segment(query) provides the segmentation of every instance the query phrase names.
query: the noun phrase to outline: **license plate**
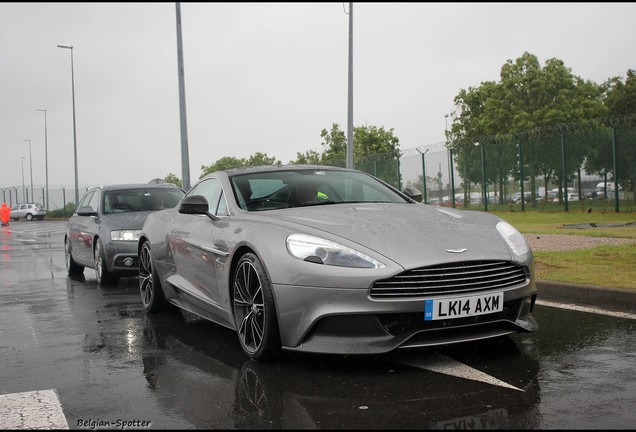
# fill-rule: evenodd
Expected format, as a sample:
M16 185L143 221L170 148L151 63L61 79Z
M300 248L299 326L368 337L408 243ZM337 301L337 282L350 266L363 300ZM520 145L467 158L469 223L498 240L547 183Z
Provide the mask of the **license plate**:
M426 300L424 307L425 310L424 317L425 321L433 320L450 319L468 317L499 312L503 310L503 292L485 295Z

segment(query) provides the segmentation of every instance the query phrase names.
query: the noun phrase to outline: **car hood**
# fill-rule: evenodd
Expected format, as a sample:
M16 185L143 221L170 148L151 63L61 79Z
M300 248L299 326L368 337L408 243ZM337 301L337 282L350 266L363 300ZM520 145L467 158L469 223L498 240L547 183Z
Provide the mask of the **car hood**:
M144 223L151 211L142 211L140 212L132 212L116 213L100 216L100 223L102 226L106 226L110 229L142 229Z
M332 235L349 240L372 250L394 261L404 267L409 268L437 263L479 259L510 260L512 256L505 242L494 226L502 219L487 213L472 211L449 209L419 204L412 204L368 203L370 204L338 204L292 209L277 212L276 219L291 224L299 225L328 233L324 238L337 241ZM257 216L263 216L267 213L263 212Z

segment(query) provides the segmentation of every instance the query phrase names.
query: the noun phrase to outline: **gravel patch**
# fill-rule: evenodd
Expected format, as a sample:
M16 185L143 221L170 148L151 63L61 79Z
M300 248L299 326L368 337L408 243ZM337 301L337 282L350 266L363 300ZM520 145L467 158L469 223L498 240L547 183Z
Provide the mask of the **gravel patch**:
M575 235L553 234L526 234L524 235L533 251L542 252L557 252L584 249L592 248L601 245L620 245L631 244L636 245L636 239L619 238L599 237Z

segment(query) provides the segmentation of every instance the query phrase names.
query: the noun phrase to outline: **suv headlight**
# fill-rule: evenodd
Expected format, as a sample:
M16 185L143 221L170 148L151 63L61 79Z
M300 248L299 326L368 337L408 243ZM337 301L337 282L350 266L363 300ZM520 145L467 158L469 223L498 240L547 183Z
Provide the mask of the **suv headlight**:
M342 245L320 238L302 234L291 234L286 241L287 249L292 256L298 259L315 263L336 266L358 268L385 268L384 264L358 251Z
M522 256L530 252L530 248L526 240L520 232L510 224L504 221L497 222L496 228L499 233L514 253L519 256Z
M141 230L112 230L111 233L111 240L116 241L136 241L140 238Z

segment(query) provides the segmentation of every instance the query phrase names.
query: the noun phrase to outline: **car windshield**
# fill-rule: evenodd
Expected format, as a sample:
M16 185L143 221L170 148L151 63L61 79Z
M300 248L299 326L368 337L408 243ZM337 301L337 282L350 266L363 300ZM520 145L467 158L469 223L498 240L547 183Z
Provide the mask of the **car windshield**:
M366 173L351 171L300 169L294 170L268 171L233 175L231 180L235 196L240 207L249 211L259 211L293 207L358 202L380 202L405 203L410 202L393 189Z
M132 189L109 191L104 194L103 209L105 214L146 211L154 211L171 208L175 207L184 195L183 191L177 188L172 189L162 188L151 188L143 189Z

